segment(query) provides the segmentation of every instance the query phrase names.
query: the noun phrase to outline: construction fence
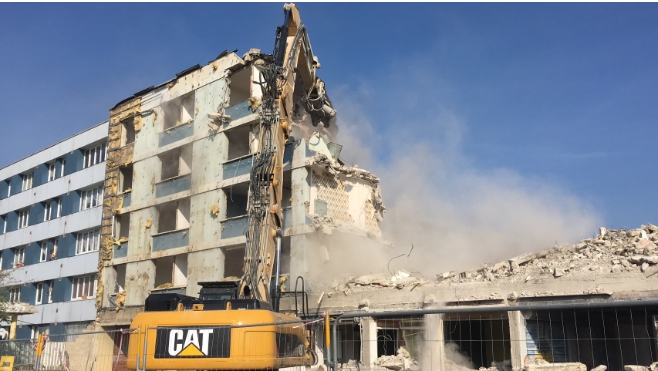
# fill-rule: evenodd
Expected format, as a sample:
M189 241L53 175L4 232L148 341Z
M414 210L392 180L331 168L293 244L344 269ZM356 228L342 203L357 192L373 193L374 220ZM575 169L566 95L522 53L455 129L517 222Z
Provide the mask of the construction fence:
M36 356L36 340L0 341L0 355L15 356L14 370L119 371L130 370L202 370L227 369L230 362L242 370L278 369L283 370L405 371L416 370L464 371L471 370L506 371L589 371L658 371L658 301L609 302L567 303L544 305L446 307L432 310L392 311L364 311L331 314L329 344L325 335L325 318L320 316L300 322L228 326L151 327L144 329L122 329L61 335L48 335L41 356ZM312 335L310 347L303 343L308 335ZM128 351L131 346L133 358L128 359Z

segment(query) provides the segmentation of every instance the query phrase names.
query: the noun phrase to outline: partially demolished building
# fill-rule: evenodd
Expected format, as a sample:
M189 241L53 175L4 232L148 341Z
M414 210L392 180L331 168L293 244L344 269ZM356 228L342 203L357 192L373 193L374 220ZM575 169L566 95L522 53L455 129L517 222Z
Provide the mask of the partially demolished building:
M116 105L110 112L108 148L100 255L100 280L97 298L99 325L106 329L128 326L135 314L143 309L145 299L151 292L166 291L196 296L200 288L198 282L241 276L244 263L245 232L248 225L247 208L249 177L259 132L260 67L270 62L271 57L252 49L241 58L234 53L223 53L205 66L196 66L176 74L176 78L140 92ZM311 262L326 251L328 243L324 240L342 235L356 242L380 235L378 221L384 213L377 178L364 170L344 166L339 159L341 146L332 142L336 129L335 124L314 126L310 117L302 109L293 116L291 138L285 146L283 196L284 234L282 245L281 269L286 277L306 276Z

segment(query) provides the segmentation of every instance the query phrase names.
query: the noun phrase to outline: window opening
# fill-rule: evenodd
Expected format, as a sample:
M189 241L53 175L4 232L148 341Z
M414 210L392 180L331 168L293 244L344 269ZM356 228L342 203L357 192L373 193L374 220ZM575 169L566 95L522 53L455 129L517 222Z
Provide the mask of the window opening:
M21 267L24 265L25 253L25 247L17 247L19 248L15 248L14 262L14 266L17 267Z
M29 218L29 209L18 210L18 229L26 228L28 226Z
M135 140L135 135L134 117L129 118L122 121L122 136L121 141L123 146L133 143Z
M19 286L15 286L10 288L9 289L9 302L13 302L16 303L20 302L20 295L21 291Z
M161 233L175 230L179 230L189 228L190 208L190 199L181 199L181 200L169 202L158 206L159 217L158 222L158 233Z
M55 163L52 163L47 166L49 167L48 174L48 180L49 182L55 180L56 176L56 168Z
M48 201L45 205L44 212L44 221L47 221L52 219L52 201Z
M88 276L75 277L73 278L72 295L71 300L83 300L94 296L95 294L97 283L97 275L86 275Z
M80 200L80 210L87 210L87 209L99 206L102 204L103 192L103 185L95 188L88 190L82 192Z
M42 304L43 297L43 293L44 287L43 283L38 283L36 286L36 293L35 304Z
M82 254L98 250L99 246L100 238L100 230L96 229L88 232L78 233L76 239L76 255Z
M39 261L42 262L43 262L47 261L48 253L48 241L42 241L40 245L40 257Z
M33 177L34 173L32 172L25 174L22 175L22 191L25 191L32 188L33 184Z
M191 122L194 118L194 94L193 92L184 96L166 103L162 106L164 115L163 130L170 129L179 125Z
M83 168L87 168L100 163L104 161L106 156L106 144L104 143L97 146L86 150L84 155Z
M227 130L226 134L228 141L228 161L241 157L245 156L251 153L250 146L252 136L251 133L252 130L250 125L244 125L228 131Z
M242 216L247 215L248 189L248 183L243 183L241 184L234 185L223 189L226 197L227 208L226 206L226 218L230 218Z
M129 166L121 167L120 170L120 189L122 193L125 192L130 191L132 188L133 172L133 166L131 163Z
M192 159L192 148L191 144L186 146L180 147L164 153L158 156L161 162L161 180L166 180L175 177L185 175L191 173Z
M242 102L246 100L251 96L250 91L251 86L252 82L252 67L246 67L232 74L230 80L230 97L229 106L231 106Z

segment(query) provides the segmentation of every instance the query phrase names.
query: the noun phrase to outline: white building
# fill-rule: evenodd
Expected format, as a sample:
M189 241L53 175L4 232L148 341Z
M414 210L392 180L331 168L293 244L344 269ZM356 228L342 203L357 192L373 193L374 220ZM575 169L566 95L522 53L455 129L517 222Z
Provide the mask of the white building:
M47 332L53 335L74 332L87 326L96 316L95 299L102 205L108 123L104 122L14 163L0 169L0 266L2 270L11 270L11 287L9 291L9 300L29 303L37 308L38 313L19 316L16 339L26 339L38 332Z

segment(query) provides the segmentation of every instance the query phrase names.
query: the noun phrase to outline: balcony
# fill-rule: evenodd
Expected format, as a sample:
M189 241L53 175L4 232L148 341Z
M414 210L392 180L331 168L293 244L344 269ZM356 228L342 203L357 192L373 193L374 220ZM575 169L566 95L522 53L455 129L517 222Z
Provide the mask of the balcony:
M251 170L253 162L253 155L247 155L228 162L223 165L223 179L225 180L247 174L249 174Z
M221 223L222 227L221 235L221 239L225 239L237 237L245 235L246 231L249 226L249 217L246 215L230 218L225 220Z
M153 242L152 251L160 251L175 248L186 246L189 244L189 229L188 228L184 229L176 230L164 232L153 236Z
M155 194L156 198L163 197L191 189L191 174L187 174L168 179L159 183L155 187Z
M228 107L225 110L225 114L230 116L232 121L245 117L254 113L254 111L250 108L248 104L248 100L246 100Z
M162 147L186 138L192 136L194 132L193 126L190 122L189 124L182 124L166 130L159 135L158 147Z

